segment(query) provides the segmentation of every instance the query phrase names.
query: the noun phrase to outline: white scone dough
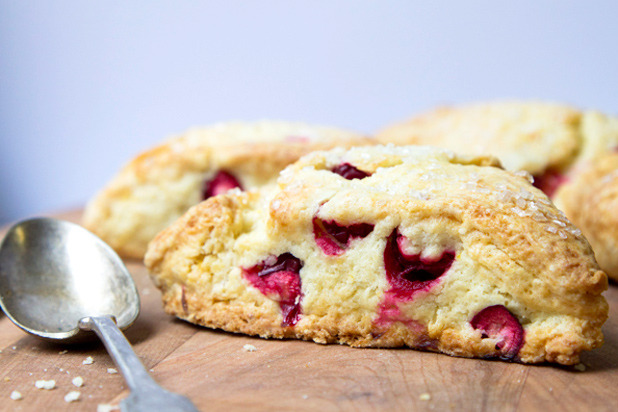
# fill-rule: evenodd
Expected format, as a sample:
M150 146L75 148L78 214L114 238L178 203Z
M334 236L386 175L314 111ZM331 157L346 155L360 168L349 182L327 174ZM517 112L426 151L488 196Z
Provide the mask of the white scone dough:
M462 157L445 150L426 147L373 146L311 153L285 169L275 184L252 192L231 191L198 204L151 242L144 261L156 285L161 289L166 311L183 319L209 327L265 337L307 339L322 343L338 342L361 347L409 347L468 357L492 357L529 363L545 362L577 364L580 352L602 345L601 326L607 318L608 306L601 293L607 288L607 276L597 266L588 242L542 192L532 186L526 178L501 169L491 157Z
M507 101L440 108L386 128L377 134L377 140L382 143L434 145L467 154L478 155L493 155L499 158L505 168L512 171L522 170L534 175L536 186L561 205L576 204L585 195L572 188L565 190L572 180L579 180L578 175L590 167L601 157L618 150L618 117L609 116L596 111L581 111L565 105L551 103ZM567 216L574 221L591 240L598 260L609 276L618 281L618 254L612 252L618 242L618 228L612 207L608 204L576 210L572 207L563 209ZM600 226L586 227L595 220L608 222L601 235L594 234ZM597 201L607 200L597 196ZM564 189L564 194L557 194ZM583 186L575 185L583 190Z
M194 129L138 156L122 169L87 205L83 221L84 225L108 243L124 257L142 258L148 243L158 232L173 222L188 209L210 195L217 194L222 190L215 188L213 193L206 186L214 181L224 188L238 186L249 189L272 183L283 168L310 151L328 149L340 146L346 147L371 143L371 140L356 133L329 127L313 126L301 123L273 121L262 121L253 123L224 123L201 129Z

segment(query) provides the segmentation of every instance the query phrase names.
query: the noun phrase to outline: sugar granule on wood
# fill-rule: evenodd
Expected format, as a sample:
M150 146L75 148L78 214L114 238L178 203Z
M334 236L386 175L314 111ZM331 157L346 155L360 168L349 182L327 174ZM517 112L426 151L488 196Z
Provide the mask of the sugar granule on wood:
M84 383L83 377L79 376L72 379L72 384L77 387L82 387Z
M117 369L113 368L107 368L107 373L112 374L116 374L118 373Z
M97 407L97 412L109 412L119 410L119 406L115 405L107 404L99 404Z
M72 391L68 393L67 393L64 398L65 402L69 403L74 402L79 400L81 393L77 391Z
M15 401L20 400L24 397L22 395L19 391L13 390L10 395L10 399L15 400Z
M84 365L90 365L94 363L94 359L90 356L89 356L81 363Z
M427 401L431 399L431 395L428 393L424 393L419 396L419 399L423 401Z
M253 352L257 351L257 348L253 345L249 344L245 344L243 347L243 350L246 352Z
M38 389L51 390L55 388L56 384L55 380L36 380L35 385Z

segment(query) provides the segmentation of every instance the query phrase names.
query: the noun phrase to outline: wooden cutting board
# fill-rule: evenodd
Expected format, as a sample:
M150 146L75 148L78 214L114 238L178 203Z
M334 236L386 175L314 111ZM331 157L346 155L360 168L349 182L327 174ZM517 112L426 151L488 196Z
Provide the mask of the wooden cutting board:
M530 366L500 362L457 358L405 349L357 349L336 345L321 345L310 342L266 340L204 329L173 318L163 312L158 291L151 284L144 266L138 261L128 261L127 265L138 285L143 309L137 321L126 333L136 352L156 380L166 388L187 395L202 411L265 410L308 411L544 411L618 411L618 288L613 284L605 295L610 303L610 317L604 328L606 342L603 347L582 356L583 364L578 367ZM0 411L96 411L99 404L117 405L128 393L121 375L107 372L115 366L100 343L77 346L60 346L41 341L26 334L12 324L4 315L0 316ZM56 387L51 390L36 389L35 380L56 380ZM74 389L80 391L80 400L69 404L63 397ZM81 215L79 211L55 216L78 222ZM77 376L83 377L84 385L78 389L70 382ZM10 394L17 389L22 395L22 400L10 400ZM95 362L86 366L82 362L91 355ZM246 351L244 345L253 345L256 351ZM1 230L1 239L7 230Z

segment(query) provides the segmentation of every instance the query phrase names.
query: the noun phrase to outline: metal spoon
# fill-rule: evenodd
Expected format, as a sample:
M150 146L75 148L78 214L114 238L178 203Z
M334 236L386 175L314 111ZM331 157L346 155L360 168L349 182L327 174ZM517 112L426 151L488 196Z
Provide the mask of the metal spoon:
M139 315L139 296L131 276L121 260L111 248L93 234L75 224L50 218L38 218L20 222L11 228L0 246L0 305L8 317L18 326L30 334L55 342L78 342L93 339L96 333L121 371L131 391L130 395L120 403L121 411L168 411L193 412L197 411L189 399L163 389L149 375L120 330L129 327Z

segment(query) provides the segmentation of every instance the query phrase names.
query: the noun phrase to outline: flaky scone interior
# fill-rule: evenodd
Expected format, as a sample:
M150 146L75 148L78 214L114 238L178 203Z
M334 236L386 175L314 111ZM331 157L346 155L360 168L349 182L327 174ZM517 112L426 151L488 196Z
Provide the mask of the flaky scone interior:
M198 204L151 242L144 262L162 293L166 312L203 326L271 338L300 338L322 343L343 343L359 347L408 347L467 357L496 358L530 363L545 362L577 364L581 352L602 345L601 326L607 318L608 306L601 293L607 288L607 277L596 264L589 244L549 199L523 176L502 170L493 158L458 156L448 151L426 147L373 146L310 153L283 171L276 185L249 192L232 191Z
M126 165L87 205L82 224L109 244L124 257L143 258L148 243L160 231L173 222L192 206L205 199L233 188L250 189L273 183L283 168L311 151L367 144L373 144L372 140L357 133L332 127L316 126L296 122L266 121L222 123L203 128L195 128L139 155Z

